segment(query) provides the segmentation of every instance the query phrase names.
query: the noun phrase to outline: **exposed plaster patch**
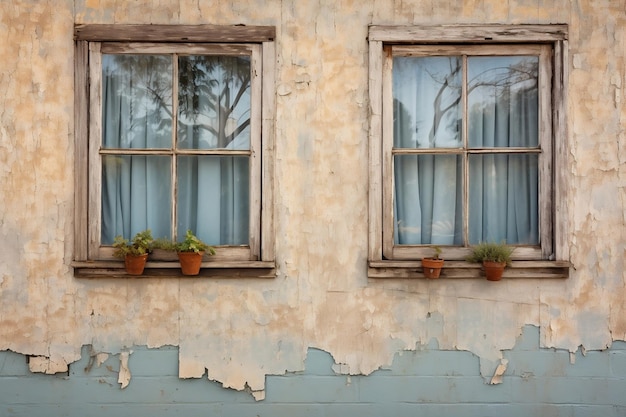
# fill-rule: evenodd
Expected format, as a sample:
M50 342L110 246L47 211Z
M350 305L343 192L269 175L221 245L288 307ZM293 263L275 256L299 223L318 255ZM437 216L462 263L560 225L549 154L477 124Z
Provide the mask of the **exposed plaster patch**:
M64 361L43 356L33 356L29 358L28 364L30 372L36 373L55 374L60 373L64 373L68 372L68 364Z
M501 359L500 364L498 365L490 382L491 385L500 384L503 382L503 376L507 368L508 363L508 359Z
M132 350L128 351L120 352L120 368L118 377L118 381L121 385L121 390L127 387L130 381L131 377L131 373L128 364L129 357L132 352Z

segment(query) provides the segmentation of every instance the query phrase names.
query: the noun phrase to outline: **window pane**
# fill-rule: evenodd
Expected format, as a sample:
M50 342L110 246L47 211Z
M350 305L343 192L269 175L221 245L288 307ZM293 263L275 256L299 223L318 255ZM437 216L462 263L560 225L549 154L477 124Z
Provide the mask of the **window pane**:
M396 244L426 244L459 245L463 244L462 197L462 158L457 155L403 155L395 157L394 162L395 185L394 204L394 240Z
M214 148L237 149L250 149L250 57L208 56L180 56L179 61L179 82L178 147L185 149L207 149Z
M539 244L538 207L538 155L506 154L489 155L481 154L470 155L469 164L470 176L469 199L469 240L471 245L486 241L493 242L505 241L509 244Z
M537 147L538 140L538 56L508 56L504 57L468 57L468 81L469 143L470 147Z
M457 148L462 146L461 125L462 114L460 105L461 93L461 59L457 57L395 57L393 61L394 133L394 148L440 148L444 147Z
M111 244L117 234L129 239L133 237L137 232L150 228L154 237L171 237L171 177L170 158L166 156L136 156L104 155L102 159L102 221L101 240L102 244Z
M249 158L245 156L239 157L213 156L179 156L178 164L178 238L181 239L187 229L191 229L203 240L212 245L248 245L249 238Z
M172 140L171 126L172 104L171 57L158 55L102 55L102 125L103 133L102 140L104 148L170 148Z

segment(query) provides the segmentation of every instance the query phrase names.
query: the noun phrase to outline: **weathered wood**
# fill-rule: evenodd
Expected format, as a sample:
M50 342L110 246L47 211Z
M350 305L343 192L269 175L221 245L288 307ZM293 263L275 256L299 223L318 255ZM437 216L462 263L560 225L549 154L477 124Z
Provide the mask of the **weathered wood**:
M203 266L198 275L192 276L183 275L179 267L175 269L169 268L151 268L145 269L143 274L138 276L127 274L122 266L121 268L74 268L74 276L77 278L113 278L134 279L157 278L174 278L195 279L209 278L232 279L272 279L276 277L276 273L274 269L270 268L247 268L243 267L223 268L208 268Z
M567 39L568 34L567 25L448 25L426 26L369 26L369 41L395 42L399 43L408 42L433 43L465 43L540 42L552 42Z
M89 73L90 81L88 117L89 123L89 154L88 158L89 168L89 176L81 180L88 182L89 197L88 214L89 221L87 234L88 238L88 251L89 259L94 259L99 258L101 229L101 158L98 152L102 143L102 75L100 43L90 43L89 64Z
M194 44L156 43L126 42L105 42L101 44L101 53L114 54L172 54L176 53L187 54L221 55L242 56L247 56L251 55L251 44L233 44L199 43Z
M89 137L89 175L81 176L81 183L88 178L89 185L84 184L84 190L89 189L88 206L80 208L83 217L89 212L89 220L85 217L85 229L77 234L89 239L84 246L89 248L88 253L77 259L96 259L101 260L112 259L112 247L100 246L101 174L102 155L166 155L173 159L172 178L176 171L174 156L179 154L200 155L242 155L250 158L251 194L249 245L233 247L220 247L218 258L229 260L258 260L261 256L261 236L265 238L264 245L267 251L265 260L274 260L274 245L271 188L266 188L262 195L261 184L271 185L273 180L273 164L264 164L263 157L273 158L273 124L266 126L275 117L274 80L274 49L273 42L256 43L241 45L191 44L115 43L90 42L89 68L85 59L82 63L81 71L90 70L90 77L89 105L82 106L90 111L89 117L85 114L81 119L89 122L89 135L85 134L85 138ZM172 139L172 147L168 149L102 149L101 103L102 89L101 58L103 53L172 53L200 53L234 55L246 54L251 56L251 147L247 150L215 149L175 149L175 135ZM174 204L172 212L172 224L174 235L176 235L176 208ZM176 124L176 102L174 102L172 124ZM176 189L172 187L172 201L175 201ZM268 142L268 149L262 149L264 145L262 138ZM177 85L173 84L172 88L175 98ZM262 167L268 170L262 179ZM89 44L85 41L77 41L82 45ZM176 75L177 70L176 61L173 69ZM261 221L262 211L266 217ZM174 136L177 129L172 129ZM264 55L268 56L264 63Z
M509 268L518 269L533 269L566 268L572 267L570 263L566 261L542 261L529 260L525 261L512 261ZM421 268L422 264L421 261L416 260L410 261L395 260L395 261L386 260L380 261L371 261L368 263L370 267L377 268ZM450 261L445 259L444 268L470 269L481 268L480 264L459 260Z
M560 223L558 231L554 225L554 196L555 171L559 172L560 163L555 168L552 164L554 154L553 141L565 142L559 127L566 124L558 119L563 113L561 98L556 97L553 108L551 80L552 74L561 72L558 66L552 67L551 54L554 47L559 53L561 45L567 37L567 25L449 25L445 26L371 26L369 34L370 48L370 100L380 115L381 128L374 128L376 114L371 114L370 135L370 251L369 260L392 259L409 260L429 256L433 250L426 246L393 245L394 156L398 155L442 154L459 155L464 159L464 180L463 199L465 208L469 203L469 174L468 159L470 154L539 154L539 226L541 247L518 247L514 255L516 259L554 259L554 246L553 239L557 234L559 248L567 246L560 231L566 227ZM393 99L391 74L394 56L437 56L442 55L463 55L464 77L467 72L467 55L537 55L540 61L539 76L540 111L539 143L536 147L520 148L486 148L476 149L467 147L467 123L463 124L462 138L466 148L448 148L426 149L393 148L393 120L392 107ZM467 248L444 247L444 258L462 259L469 253ZM466 246L469 227L468 212L466 208L463 223ZM462 103L466 109L468 89L463 86ZM373 152L380 152L375 156L381 159L380 169L372 158ZM374 183L382 173L381 185ZM562 81L559 85L560 92L564 87ZM379 218L383 223L377 230ZM382 103L375 102L380 96ZM376 59L380 59L383 63L376 63Z
M504 147L500 148L472 148L468 149L458 148L396 148L392 150L392 155L400 155L439 154L454 154L461 155L465 153L472 154L538 154L542 152L542 149L538 148L507 148Z
M252 49L251 62L251 70L250 93L251 98L250 119L250 145L251 153L249 161L250 173L250 183L249 234L250 256L255 259L260 259L261 217L261 204L262 164L262 135L263 77L263 50L261 45L257 45Z
M369 148L369 232L368 239L369 245L368 260L382 260L382 186L381 182L382 176L381 154L382 148L382 80L378 74L382 74L382 59L383 55L382 42L371 41L369 51L369 67L370 71L369 84L369 102L370 122L368 142Z
M174 154L181 155L224 155L226 151L222 148L208 149L169 149L161 148L163 149L153 148L128 148L124 149L116 148L107 148L105 149L101 149L99 153L102 155L168 155L170 156ZM229 150L227 152L229 156L249 156L252 152L249 150Z
M392 153L394 141L393 86L392 72L393 66L392 51L390 47L383 48L382 79L382 152L382 196L383 200L382 205L382 233L383 256L386 258L394 258L394 221L395 223L393 206L394 184L394 161Z
M430 246L424 245L404 245L400 246L396 246L393 251L393 258L389 258L403 261L420 259L424 257L432 256L433 250ZM517 246L512 255L512 259L519 260L537 260L542 259L542 252L539 246L531 247ZM443 258L447 260L464 260L470 255L471 251L470 247L450 246L441 246L443 254Z
M552 100L552 76L553 72L551 46L543 45L539 59L538 75L539 79L539 89L538 93L539 101L539 141L542 151L539 157L539 182L538 186L539 198L539 228L542 250L541 259L549 259L554 254L553 239L554 232L553 223L553 215L554 211L553 198L554 169L553 164L553 139L552 124L553 112L552 108L554 104Z
M250 250L249 246L223 246L216 248L217 254L210 256L211 262L218 264L221 262L229 263L236 262L257 262L256 258L250 255ZM90 263L97 262L119 262L113 255L114 249L110 246L101 246L99 249L98 256L91 258Z
M487 44L483 45L420 45L412 45L402 44L392 46L393 56L411 57L418 56L450 56L469 55L474 56L511 55L539 55L546 46L542 44L526 44L513 46L500 44L496 45Z
M276 82L275 78L276 68L276 51L274 42L263 42L262 67L263 78L262 89L262 117L261 135L262 161L261 186L259 190L261 194L261 236L257 238L260 240L260 260L271 262L275 261L275 228L274 224L275 202L275 134L276 104Z
M553 261L514 261L504 272L503 279L563 279L568 278L571 265L567 262ZM426 279L423 273L421 262L417 261L377 261L368 263L368 277L372 279ZM480 264L460 261L445 261L439 279L485 279Z
M87 241L88 225L87 213L89 201L88 188L85 180L88 176L88 155L89 125L88 121L89 95L89 82L86 70L89 57L88 43L83 41L77 41L75 47L74 71L75 75L74 82L75 89L74 110L74 208L74 246L73 255L76 260L88 260L88 245Z
M250 269L271 269L275 268L275 262L253 261L236 261L216 260L202 261L202 268L217 269L245 268ZM124 265L123 261L117 260L107 260L105 261L76 261L72 262L71 266L78 269L123 269ZM149 260L146 264L146 268L150 269L154 268L159 269L172 269L181 268L177 259L174 261L153 261Z
M568 197L569 157L568 135L566 115L568 75L568 52L567 41L556 42L554 51L553 108L554 161L554 234L555 238L554 243L556 260L569 260L569 255L568 231L569 227L568 201Z
M259 43L273 41L276 35L276 30L274 26L252 26L234 25L230 26L214 25L156 25L134 24L81 24L74 27L74 36L75 40L96 41L105 41L154 42L187 42L191 43L202 42L232 42L241 43L246 42Z

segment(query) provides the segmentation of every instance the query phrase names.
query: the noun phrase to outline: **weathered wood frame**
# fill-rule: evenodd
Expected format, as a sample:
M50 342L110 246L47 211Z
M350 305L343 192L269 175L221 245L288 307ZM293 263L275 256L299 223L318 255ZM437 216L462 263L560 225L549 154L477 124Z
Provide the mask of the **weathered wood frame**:
M522 53L524 48L534 50L543 62L540 66L540 100L541 104L540 145L536 152L540 154L540 226L542 247L519 247L514 254L518 261L507 272L508 276L530 277L567 277L569 272L567 239L566 188L565 162L567 157L567 136L565 118L565 96L567 52L567 25L453 25L449 26L412 27L371 26L369 32L369 63L370 121L369 144L370 172L369 205L369 277L374 278L401 278L422 277L419 258L432 255L432 249L426 246L393 247L393 219L392 202L393 194L392 155L399 151L392 151L392 116L386 110L393 99L391 89L392 55L429 54L434 55L449 54L455 49L469 51L473 54L501 54L501 44L506 44L509 54ZM448 247L443 249L443 258L457 261L445 263L443 277L470 278L475 276L476 265L462 261L470 251L467 247ZM399 153L432 153L432 150L412 150ZM456 153L456 150L437 150L438 153ZM513 151L529 152L525 149Z
M217 26L121 25L80 25L75 28L75 205L74 266L76 276L106 276L119 275L123 264L111 260L111 249L101 247L99 242L100 186L100 159L102 153L115 153L115 150L105 151L100 149L100 119L92 115L99 114L101 66L100 59L102 51L118 53L199 53L236 55L242 54L251 56L252 73L251 150L243 152L251 158L250 230L250 242L248 247L226 247L210 262L204 262L203 268L214 269L220 275L233 275L232 271L267 269L272 271L258 272L261 277L273 276L275 254L274 227L274 170L275 64L274 27ZM154 262L148 262L146 276L177 275L173 268L179 267L177 262ZM236 272L234 276L255 276L254 272ZM161 150L146 150L151 154L162 154ZM198 153L195 151L176 151L180 153ZM211 154L217 151L201 152Z

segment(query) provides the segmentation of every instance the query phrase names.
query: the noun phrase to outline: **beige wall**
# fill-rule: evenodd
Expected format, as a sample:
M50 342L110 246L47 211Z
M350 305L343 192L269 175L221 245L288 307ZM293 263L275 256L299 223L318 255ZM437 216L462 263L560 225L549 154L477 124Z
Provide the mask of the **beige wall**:
M341 373L368 373L391 362L394 353L436 340L442 349L466 349L480 356L484 375L491 375L503 349L511 348L525 323L541 326L542 343L545 347L599 349L626 338L626 275L624 271L626 195L626 0L471 0L446 2L438 0L269 0L137 0L18 0L0 5L0 276L0 348L40 357L30 363L33 370L56 373L79 358L81 345L92 344L96 352L119 353L135 345L180 346L180 377L201 377L208 367L209 377L239 390L247 383L262 399L265 374L301 370L308 346L331 352ZM233 24L272 25L277 27L276 220L278 277L273 280L116 279L76 280L70 268L73 226L73 25L77 23ZM467 280L368 281L366 276L367 240L368 145L367 30L369 24L432 24L438 23L568 23L569 43L567 207L572 272L569 280L504 281L497 285Z

